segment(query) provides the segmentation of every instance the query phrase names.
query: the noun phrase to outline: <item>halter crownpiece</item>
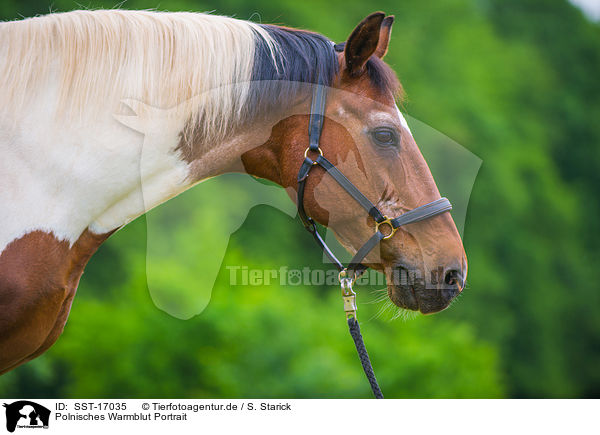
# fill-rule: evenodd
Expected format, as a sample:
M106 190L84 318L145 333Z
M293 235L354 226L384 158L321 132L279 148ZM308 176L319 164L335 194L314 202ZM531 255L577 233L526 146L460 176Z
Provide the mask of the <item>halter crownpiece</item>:
M381 213L379 209L324 156L319 144L324 120L326 97L326 87L320 84L315 84L312 97L308 132L309 136L309 145L304 154L304 160L298 173L297 207L298 213L305 228L311 233L322 250L338 269L344 307L350 331L366 375L376 398L384 398L376 379L360 331L356 316L356 294L352 289L354 282L367 267L362 263L365 258L381 241L392 238L400 226L428 219L451 210L452 206L447 198L441 198L406 212L395 218L391 218ZM314 166L321 166L375 221L375 232L357 252L346 267L340 262L318 232L315 221L308 216L304 208L304 195L307 179L311 170Z

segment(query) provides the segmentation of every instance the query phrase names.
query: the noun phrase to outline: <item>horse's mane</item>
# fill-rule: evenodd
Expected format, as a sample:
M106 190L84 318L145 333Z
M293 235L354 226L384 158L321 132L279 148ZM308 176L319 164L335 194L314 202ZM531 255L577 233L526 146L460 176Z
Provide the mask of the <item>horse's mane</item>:
M271 56L275 56L276 49L268 32L255 23L199 13L169 13L145 11L97 10L54 14L17 21L0 23L0 99L3 103L0 111L8 109L13 117L37 94L49 87L58 94L56 113L95 114L94 108L106 109L109 104L116 104L109 110L116 110L121 99L135 99L155 107L170 108L194 98L200 98L203 122L206 128L214 132L226 128L222 119L230 119L240 112L247 97L248 86L225 86L232 83L248 83L252 76L256 39L260 39L266 45Z
M180 105L191 121L188 125L201 127L199 133L206 139L225 135L233 126L292 100L299 89L297 83L313 83L317 81L329 86L338 70L338 63L332 42L317 33L255 23L202 13L105 10L87 11L83 10L0 23L0 115L15 121L39 94L50 92L53 107L48 107L48 112L92 117L100 111L119 112L119 101L126 99L138 100L150 106L168 109ZM389 67L382 62L369 61L369 73L375 85L392 86Z

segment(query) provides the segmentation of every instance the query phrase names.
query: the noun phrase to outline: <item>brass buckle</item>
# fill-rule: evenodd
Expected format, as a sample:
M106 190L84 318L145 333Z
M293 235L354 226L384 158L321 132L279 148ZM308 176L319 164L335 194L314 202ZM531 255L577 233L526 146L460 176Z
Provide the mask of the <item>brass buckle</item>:
M383 240L386 240L392 237L398 229L394 227L392 223L390 218L384 215L384 220L380 222L376 222L376 232L380 232L380 226L385 224L389 225L390 230L389 234L381 233L384 235Z
M305 151L304 156L306 159L308 156L309 151L311 151L310 147L309 146ZM323 153L320 147L315 150L321 155L319 156L323 156ZM315 161L313 161L312 165L317 165L317 162Z

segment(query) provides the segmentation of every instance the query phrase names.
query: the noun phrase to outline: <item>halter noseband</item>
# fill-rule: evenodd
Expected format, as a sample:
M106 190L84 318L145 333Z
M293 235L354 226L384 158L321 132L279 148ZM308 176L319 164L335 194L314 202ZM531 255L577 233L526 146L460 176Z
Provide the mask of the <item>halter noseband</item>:
M298 212L304 226L313 236L326 255L336 266L340 272L340 282L344 279L350 279L352 283L367 267L361 263L367 255L383 240L391 238L400 226L424 220L451 210L452 206L447 198L441 198L411 210L395 218L391 218L381 213L373 203L354 185L324 156L319 144L324 118L326 98L326 91L323 85L315 84L312 99L309 126L309 145L304 154L305 158L300 168L297 178L298 182L297 201ZM312 168L317 165L324 169L358 204L364 208L375 221L375 233L356 253L347 267L343 266L319 234L314 220L306 214L304 207L304 196L306 181ZM309 156L310 151L318 156L313 161Z

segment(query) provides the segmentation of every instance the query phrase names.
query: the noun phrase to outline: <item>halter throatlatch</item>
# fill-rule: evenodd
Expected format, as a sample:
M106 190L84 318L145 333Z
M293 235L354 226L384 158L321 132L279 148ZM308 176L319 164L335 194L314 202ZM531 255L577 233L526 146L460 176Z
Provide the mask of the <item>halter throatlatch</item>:
M323 85L315 84L312 98L309 125L309 145L304 154L304 160L300 168L297 179L298 183L297 200L298 213L304 226L312 235L327 257L333 262L340 272L339 277L346 316L350 331L366 375L376 398L384 398L377 382L365 347L362 338L356 315L357 308L356 301L356 294L352 288L355 281L367 267L362 263L366 256L383 240L390 239L401 226L430 218L451 210L452 206L447 198L441 198L402 214L395 218L391 218L381 213L374 204L335 167L324 155L319 143L324 120L326 97L326 90ZM327 245L319 233L315 221L308 216L304 208L304 196L306 181L311 170L314 166L320 166L375 220L375 232L356 253L346 268L342 264Z

